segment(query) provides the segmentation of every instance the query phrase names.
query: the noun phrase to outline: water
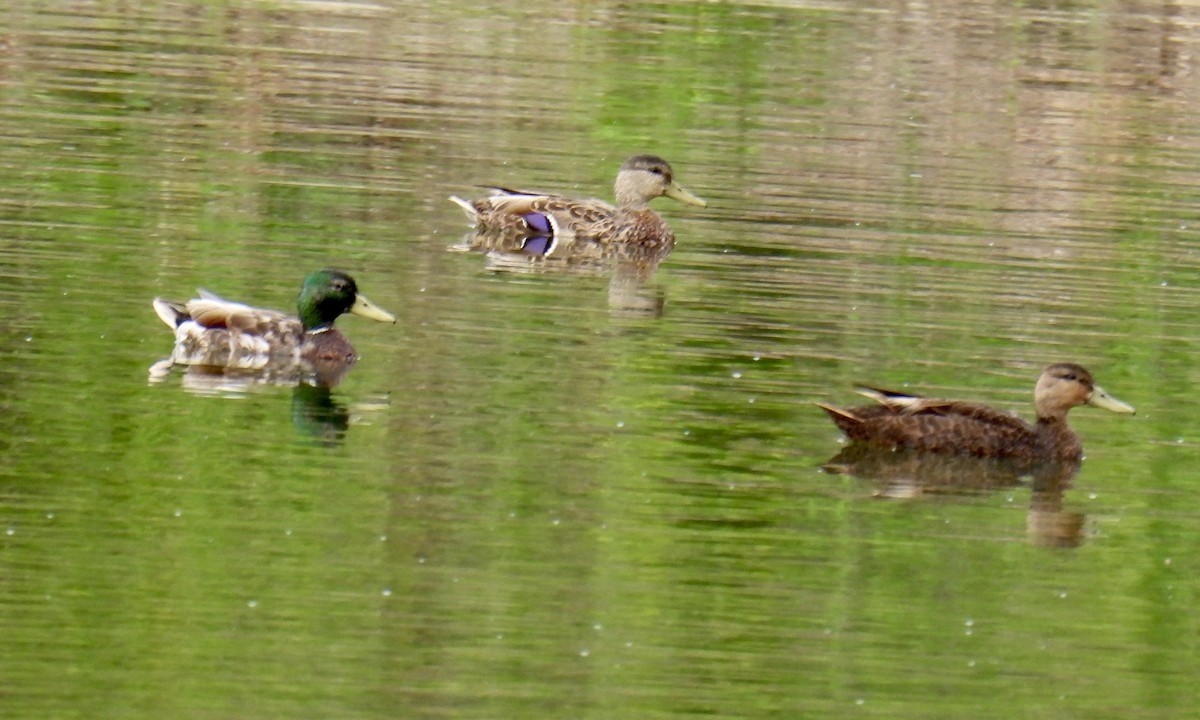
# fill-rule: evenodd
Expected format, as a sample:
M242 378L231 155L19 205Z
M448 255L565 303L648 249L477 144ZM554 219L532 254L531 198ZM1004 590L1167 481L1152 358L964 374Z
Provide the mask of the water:
M1197 10L1185 4L1077 5L638 4L238 3L23 3L0 11L0 317L0 591L4 717L855 717L1173 717L1196 704L1194 512L1197 262ZM819 469L841 449L837 431L811 402L851 403L856 380L982 400L1026 414L1039 368L1058 359L1080 362L1139 413L1132 419L1083 408L1071 414L1088 456L1069 486L1048 494L1025 483L968 492L913 492ZM446 197L485 182L608 197L617 165L633 152L661 153L708 209L655 201L679 237L677 249L633 289L603 273L526 272L459 251L466 223ZM339 266L400 320L394 328L347 317L339 324L364 357L333 390L147 379L171 343L149 300L188 297L197 286L253 304L289 310L306 271ZM1049 542L1043 520L1065 522L1071 542Z

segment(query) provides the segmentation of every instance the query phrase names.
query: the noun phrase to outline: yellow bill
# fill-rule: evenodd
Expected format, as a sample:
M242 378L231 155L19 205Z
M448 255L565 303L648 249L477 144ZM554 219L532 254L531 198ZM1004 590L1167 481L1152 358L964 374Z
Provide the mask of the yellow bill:
M380 322L395 323L396 319L392 314L384 310L370 301L362 295L358 294L354 303L350 310L351 313L365 317Z

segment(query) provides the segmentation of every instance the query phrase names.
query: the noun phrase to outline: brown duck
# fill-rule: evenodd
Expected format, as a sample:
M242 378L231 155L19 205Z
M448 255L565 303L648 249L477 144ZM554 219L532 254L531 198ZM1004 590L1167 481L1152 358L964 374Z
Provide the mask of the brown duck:
M649 207L649 200L662 196L705 208L706 202L683 188L674 178L674 172L665 159L651 155L637 155L626 160L619 170L614 186L616 207L602 200L573 198L557 195L492 187L493 195L477 200L469 200L455 196L449 198L464 210L479 233L497 233L541 239L535 243L539 255L549 256L562 245L570 246L575 240L603 246L638 246L670 250L674 243L674 234L660 216Z
M1014 415L979 404L949 400L930 399L874 388L861 388L862 394L875 400L879 404L845 409L817 403L851 440L938 453L959 453L979 456L1036 460L1078 460L1082 455L1082 445L1077 435L1066 422L1070 408L1086 404L1119 413L1132 414L1136 409L1105 392L1086 369L1076 364L1060 363L1046 367L1037 381L1034 396L1037 419L1032 425Z

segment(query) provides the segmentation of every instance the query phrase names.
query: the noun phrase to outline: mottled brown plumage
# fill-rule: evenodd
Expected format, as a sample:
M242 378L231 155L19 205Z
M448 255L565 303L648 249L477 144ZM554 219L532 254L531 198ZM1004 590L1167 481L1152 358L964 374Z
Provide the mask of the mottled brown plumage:
M537 244L539 256L583 252L601 253L604 247L635 246L668 252L674 246L674 234L658 214L648 207L649 201L662 195L686 203L703 207L707 204L675 182L671 166L660 157L648 155L630 157L621 167L614 185L616 206L597 199L579 199L556 195L492 187L494 195L473 201L454 196L450 196L467 214L479 234L491 236L496 244L510 237L523 248L524 238L545 237L547 242Z
M1035 389L1036 422L1032 425L1011 414L979 404L948 400L928 399L880 389L864 388L861 393L876 400L878 404L844 409L817 403L851 440L938 453L962 453L985 457L1057 460L1071 460L1081 458L1082 446L1078 437L1067 423L1067 412L1075 406L1089 404L1119 413L1134 413L1133 408L1109 395L1093 381L1091 374L1078 364L1061 363L1048 366L1040 376Z
M257 308L223 299L201 290L201 297L182 303L157 298L152 302L156 313L175 333L176 342L170 362L180 365L199 365L249 370L280 369L295 363L315 364L352 363L358 357L349 342L333 325L337 317L348 312L385 322L395 322L395 318L360 295L352 278L340 272L327 270L312 273L306 277L297 301L299 316L289 316L282 312Z

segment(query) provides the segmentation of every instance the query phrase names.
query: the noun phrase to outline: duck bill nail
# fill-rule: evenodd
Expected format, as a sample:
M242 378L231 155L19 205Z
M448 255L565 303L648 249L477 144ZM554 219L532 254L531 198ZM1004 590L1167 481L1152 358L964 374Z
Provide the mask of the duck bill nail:
M681 202L702 207L707 207L707 202L689 192L677 183L672 182L665 192L666 196Z
M1132 406L1110 395L1100 387L1095 386L1087 404L1117 413L1128 414L1134 414L1136 409Z
M353 305L350 309L351 313L382 322L395 323L396 319L393 315L368 300L363 295L358 295Z

